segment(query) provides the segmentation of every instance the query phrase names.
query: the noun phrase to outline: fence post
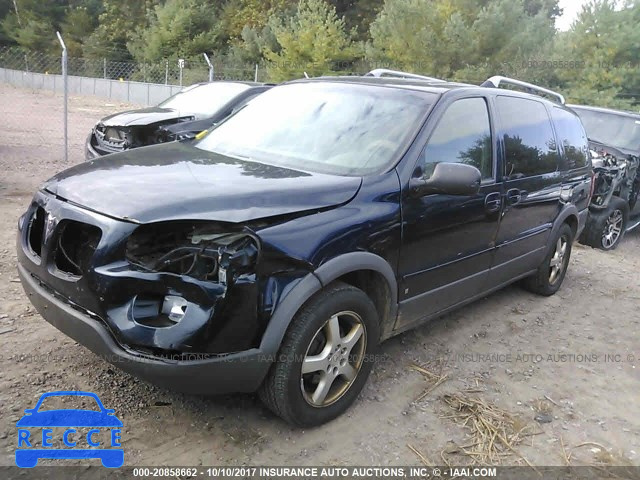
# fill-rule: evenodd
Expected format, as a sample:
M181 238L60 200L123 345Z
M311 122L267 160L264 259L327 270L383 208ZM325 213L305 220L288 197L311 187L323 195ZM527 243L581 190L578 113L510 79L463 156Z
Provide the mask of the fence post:
M178 59L179 73L179 84L182 88L183 82L183 71L185 64L185 60L183 59Z
M168 78L169 66L169 62L170 61L166 60L165 71L165 85L168 85Z
M57 31L56 34L62 48L62 60L61 58L63 82L64 98L63 122L64 128L64 155L65 163L69 162L68 161L68 93L68 88L67 65L68 59L66 46L59 31Z
M257 62L255 65L255 70L254 81L257 82L258 82L258 69L259 67Z
M106 79L107 77L107 62L106 58L103 58L103 79Z
M207 54L205 53L203 53L204 57L209 68L209 82L211 82L213 81L214 73L214 68Z

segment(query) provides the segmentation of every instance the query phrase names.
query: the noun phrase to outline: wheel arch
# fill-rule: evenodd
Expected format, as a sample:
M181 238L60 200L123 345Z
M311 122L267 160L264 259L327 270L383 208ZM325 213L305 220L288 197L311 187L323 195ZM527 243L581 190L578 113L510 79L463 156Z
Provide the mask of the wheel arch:
M269 355L277 353L283 338L294 316L305 303L314 295L333 282L342 281L361 289L367 294L374 304L380 316L381 330L383 337L388 328L393 325L397 309L397 281L392 268L386 260L375 254L367 252L352 252L335 257L323 264L313 272L306 275L299 282L282 300L278 305L271 318L261 341L260 348L264 353Z
M549 238L554 238L559 230L564 224L568 224L572 230L574 236L573 239L576 240L579 227L579 213L577 207L572 204L568 204L561 210L553 225ZM548 249L553 248L553 245L549 244Z

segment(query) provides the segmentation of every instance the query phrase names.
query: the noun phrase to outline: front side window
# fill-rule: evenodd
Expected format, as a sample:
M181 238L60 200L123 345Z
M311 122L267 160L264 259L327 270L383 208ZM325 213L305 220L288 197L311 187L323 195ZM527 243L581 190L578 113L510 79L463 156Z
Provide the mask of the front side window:
M505 162L505 174L508 179L515 179L540 175L557 171L559 158L552 128L547 111L543 103L531 99L503 96L498 96L496 103L504 134Z
M278 86L256 97L242 109L222 123L195 146L202 149L237 158L295 169L324 173L359 176L374 173L391 165L410 139L415 136L437 95L432 93L368 85L358 85L335 82L303 82Z
M468 98L455 101L444 113L433 132L421 157L421 164L424 178L430 177L437 163L463 163L476 167L481 172L483 180L493 178L493 160L490 121L486 101L482 98Z
M564 154L564 161L568 169L574 169L583 167L587 164L588 154L588 143L584 129L579 119L576 115L558 107L552 108L552 116L556 129L558 140L563 144Z

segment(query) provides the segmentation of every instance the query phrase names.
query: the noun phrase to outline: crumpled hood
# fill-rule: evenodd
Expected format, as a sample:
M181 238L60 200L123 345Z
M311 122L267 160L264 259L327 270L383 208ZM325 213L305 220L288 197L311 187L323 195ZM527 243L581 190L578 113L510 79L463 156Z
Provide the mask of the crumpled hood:
M151 107L140 109L127 111L114 114L103 118L99 123L108 126L134 126L147 125L182 118L198 117L195 114L187 112L180 112L174 109L168 108Z
M241 160L202 150L189 144L174 142L111 155L78 165L60 173L45 183L44 189L68 201L111 217L144 223L181 219L241 222L285 214L324 208L346 203L356 195L362 182L361 177L347 177L305 172L256 162Z
M589 139L589 148L597 152L604 152L614 156L618 158L625 158L630 155L638 156L639 152L619 147L615 147L598 141Z

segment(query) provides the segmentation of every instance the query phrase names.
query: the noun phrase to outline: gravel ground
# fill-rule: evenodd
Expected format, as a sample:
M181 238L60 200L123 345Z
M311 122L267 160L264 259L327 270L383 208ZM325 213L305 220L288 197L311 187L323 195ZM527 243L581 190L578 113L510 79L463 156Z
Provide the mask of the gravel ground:
M539 298L514 286L420 328L387 341L382 347L384 359L378 364L358 401L342 418L313 430L293 429L265 410L254 395L237 395L209 398L181 395L140 381L109 365L50 326L32 309L17 279L14 241L17 220L40 183L56 172L82 161L84 137L98 118L126 107L91 98L70 98L70 162L62 161L62 104L59 96L0 85L3 124L0 130L0 355L0 465L12 465L16 438L16 423L25 408L31 408L41 393L54 390L89 390L98 394L107 408L113 408L125 425L122 434L126 465L369 465L413 465L422 462L410 446L432 463L468 464L473 459L458 448L472 443L467 429L455 422L443 395L457 394L475 398L509 412L528 433L513 454L500 457L504 464L523 464L523 457L534 465L562 465L569 453L573 464L603 463L640 465L640 342L638 336L640 320L640 232L630 233L616 252L605 253L576 245L564 287L552 298ZM434 381L410 368L417 363L440 376L447 375L443 382L418 400Z

